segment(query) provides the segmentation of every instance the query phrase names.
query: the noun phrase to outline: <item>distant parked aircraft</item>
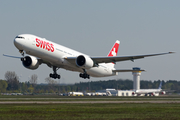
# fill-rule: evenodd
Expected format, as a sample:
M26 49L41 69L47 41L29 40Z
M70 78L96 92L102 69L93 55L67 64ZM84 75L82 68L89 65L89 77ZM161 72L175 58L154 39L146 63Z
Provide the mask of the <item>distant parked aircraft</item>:
M158 89L144 89L134 90L136 91L132 93L135 95L135 94L139 95L144 94L145 96L149 96L147 95L152 96L157 96L160 94L158 93L165 94L167 93L164 91L163 92L161 88L162 86L162 81L161 81Z

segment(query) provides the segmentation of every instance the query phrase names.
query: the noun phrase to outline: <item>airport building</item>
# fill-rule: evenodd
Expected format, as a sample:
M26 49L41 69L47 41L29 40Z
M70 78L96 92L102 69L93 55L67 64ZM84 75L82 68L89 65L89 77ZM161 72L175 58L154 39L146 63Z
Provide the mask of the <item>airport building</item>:
M134 94L134 90L135 91L140 89L140 79L141 71L145 71L140 69L141 68L135 67L134 67L132 72L133 78L133 90L117 90L117 96L137 96L137 94Z
M114 89L110 90L106 89L107 90L100 90L96 91L93 95L92 93L91 96L134 96L133 93L135 91L131 90L114 90L116 89L112 90Z
M117 90L117 96L133 96L133 93L132 95L133 91L134 90Z
M144 93L136 92L140 90L141 90L140 87L140 79L141 71L145 71L143 70L140 69L140 68L134 67L136 68L132 68L134 69L129 71L132 71L133 79L133 90L118 90L114 89L110 88L112 89L99 90L93 93L84 93L84 95L89 96L143 96L148 95L155 96L159 96L159 93L152 92L152 94ZM83 96L83 93L73 92L69 92L71 93L70 96ZM152 90L151 88L151 90L150 93Z
M136 67L135 68L134 67L132 71L133 79L133 90L120 90L110 89L95 91L101 93L106 93L108 97L109 96L137 96L137 94L134 94L135 91L140 89L140 79L141 71L145 71L140 69L141 68Z

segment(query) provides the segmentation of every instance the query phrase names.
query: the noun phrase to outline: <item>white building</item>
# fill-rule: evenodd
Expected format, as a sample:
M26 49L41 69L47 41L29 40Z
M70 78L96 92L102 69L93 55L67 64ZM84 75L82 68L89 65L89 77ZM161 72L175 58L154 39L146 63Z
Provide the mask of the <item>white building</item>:
M134 96L131 94L135 91L131 90L117 90L117 96Z

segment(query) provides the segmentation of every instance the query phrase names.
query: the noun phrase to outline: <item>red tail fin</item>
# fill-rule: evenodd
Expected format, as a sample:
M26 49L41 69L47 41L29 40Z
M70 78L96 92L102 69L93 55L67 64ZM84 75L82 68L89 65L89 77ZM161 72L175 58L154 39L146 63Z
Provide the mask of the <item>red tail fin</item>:
M113 56L117 56L119 46L120 42L119 40L116 40L115 44L113 46L108 55L108 57ZM114 63L107 63L107 64L110 68L114 68Z
M117 55L120 42L121 41L117 40L110 51L108 55L109 56L116 56Z

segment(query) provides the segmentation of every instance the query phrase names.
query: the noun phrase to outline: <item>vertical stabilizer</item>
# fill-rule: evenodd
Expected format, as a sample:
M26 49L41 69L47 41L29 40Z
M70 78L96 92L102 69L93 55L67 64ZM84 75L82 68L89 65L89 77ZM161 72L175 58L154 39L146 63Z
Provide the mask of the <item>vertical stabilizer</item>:
M119 46L120 42L119 40L116 40L115 44L114 44L109 53L108 56L117 56Z
M108 57L117 56L118 51L120 42L119 40L116 40L115 44L113 46L110 51L108 55ZM112 68L114 68L114 63L107 63L108 66Z
M162 80L161 82L158 89L161 89L162 85Z

